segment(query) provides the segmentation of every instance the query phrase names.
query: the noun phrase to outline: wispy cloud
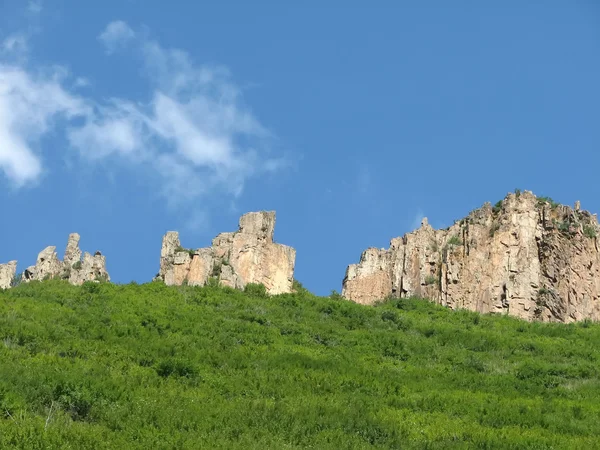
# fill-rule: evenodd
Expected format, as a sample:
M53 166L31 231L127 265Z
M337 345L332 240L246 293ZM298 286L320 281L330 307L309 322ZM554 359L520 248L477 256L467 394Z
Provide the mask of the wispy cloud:
M98 37L109 55L121 51L132 52L142 59L151 87L151 92L144 103L116 97L107 102L99 102L76 93L76 89L87 84L86 78L76 78L67 86L68 71L60 67L38 71L44 76L18 65L0 65L0 169L17 187L36 181L43 171L43 153L37 147L38 138L59 123L63 125L69 144L85 159L91 162L109 158L135 170L157 175L161 192L174 207L207 194L219 192L238 197L249 178L258 174L278 171L287 165L286 159L269 156L269 145L273 137L244 104L241 91L233 81L227 68L220 66L196 65L185 51L177 49L168 49L132 29L124 21L115 21L108 24ZM19 45L18 40L3 40L3 48L12 49ZM77 124L57 120L79 118Z
M97 38L104 44L107 54L110 54L114 52L120 47L126 44L130 40L134 38L135 34L131 28L123 21L117 20L109 23L103 32Z
M163 181L163 192L174 204L200 196L216 188L233 195L240 195L247 178L258 173L277 171L286 165L282 158L264 158L260 150L271 135L243 104L240 90L232 81L226 67L195 65L187 53L177 49L165 49L156 42L141 36L120 20L109 24L99 37L109 53L129 49L141 56L149 78L154 87L153 93L148 102L141 104L122 99L114 99L111 104L98 107L93 117L82 128L69 132L70 143L85 156L92 158L112 156L125 158L129 161L152 166Z

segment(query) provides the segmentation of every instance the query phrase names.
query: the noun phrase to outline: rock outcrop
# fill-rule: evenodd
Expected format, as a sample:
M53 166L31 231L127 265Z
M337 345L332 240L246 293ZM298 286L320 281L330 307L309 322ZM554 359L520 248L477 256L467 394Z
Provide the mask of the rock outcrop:
M34 280L42 281L47 279L56 278L64 279L75 285L80 285L87 281L110 281L110 277L106 269L106 258L99 251L92 255L86 251L82 257L82 253L79 247L80 236L76 233L71 233L69 237L63 260L59 260L57 255L55 246L50 246L41 251L38 255L36 264L27 268L23 273L22 282L28 282Z
M0 264L0 289L6 289L10 288L14 279L16 275L17 261L11 261L5 264Z
M243 289L247 283L262 283L269 294L291 293L293 280L295 259L295 249L281 244L273 243L275 220L275 211L245 213L240 219L238 231L222 233L212 240L212 247L189 250L181 247L178 232L170 231L163 237L159 273L156 278L162 280L168 285L180 285L184 283L201 286L206 284L211 277L215 278L223 285L239 289Z
M581 209L578 201L574 208L557 204L550 199L537 197L529 191L512 193L493 207L487 203L447 229L435 230L424 220L419 229L391 241L389 250L370 248L361 254L360 263L348 266L343 284L342 296L366 305L388 297L420 296L452 308L461 308L487 313L502 313L529 320L569 322L587 319L600 320L600 255L597 238L600 232L597 216Z

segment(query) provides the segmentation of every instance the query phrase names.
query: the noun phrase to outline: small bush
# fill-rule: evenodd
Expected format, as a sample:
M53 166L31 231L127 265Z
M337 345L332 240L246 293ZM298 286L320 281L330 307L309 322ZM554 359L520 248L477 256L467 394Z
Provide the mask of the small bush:
M425 279L425 285L430 286L430 285L434 285L437 281L437 277L433 275L427 275Z
M447 242L448 245L456 245L456 246L464 244L463 243L463 242L458 235L455 235L451 237Z
M16 274L12 279L10 285L11 287L15 287L19 285L23 282L23 273L18 273L20 274Z
M489 236L492 237L493 237L500 227L500 225L498 222L494 222L491 227L489 231Z
M492 211L494 214L498 214L501 210L503 205L503 200L500 200L493 206Z
M220 287L220 283L218 277L212 276L210 277L209 277L207 281L206 286L213 288L217 288Z
M334 300L342 300L343 298L341 294L335 290L332 290L330 296L328 297Z
M213 263L213 267L211 275L213 277L219 277L220 273L221 275L222 263L218 262Z
M255 283L248 283L244 288L244 293L245 293L253 297L264 298L268 297L267 291L265 286L263 284Z
M569 233L570 231L570 223L567 221L561 221L556 224L558 230L563 233Z
M294 293L303 294L309 294L309 291L305 288L301 282L295 279L294 278L292 286L292 290Z
M156 370L157 374L162 377L166 378L172 376L190 378L197 376L197 370L190 362L178 360L168 360L160 362Z
M80 270L82 267L82 262L80 261L75 262L72 266L72 269L76 270Z
M589 225L584 225L583 230L584 235L589 238L594 238L597 236L597 232L595 228L593 226Z
M545 204L549 204L552 209L556 209L556 208L561 205L550 197L538 197L537 202L538 206L544 206Z
M187 252L192 259L195 254L195 250L182 247L183 246L178 246L175 251L178 252Z

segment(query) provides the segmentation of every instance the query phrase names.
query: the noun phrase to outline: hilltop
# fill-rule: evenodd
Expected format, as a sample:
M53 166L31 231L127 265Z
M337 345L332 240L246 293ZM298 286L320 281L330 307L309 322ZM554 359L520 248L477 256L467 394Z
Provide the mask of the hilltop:
M357 303L372 304L383 299L416 297L425 298L452 309L466 309L483 313L496 313L531 320L566 323L587 320L600 320L600 249L597 241L600 230L597 215L582 209L578 201L573 208L559 204L547 197L537 197L531 192L517 190L492 206L489 202L446 229L436 230L424 218L419 229L393 239L388 249L369 248L361 254L359 263L348 265L343 283L342 297ZM247 284L263 284L269 294L292 293L297 249L274 241L275 211L247 212L240 217L237 231L217 234L209 247L183 248L177 231L168 231L163 238L157 263L159 270L154 279L169 285L188 285L203 286L213 282L242 291ZM64 279L79 286L87 281L110 281L105 258L100 251L81 254L78 233L71 233L63 260L58 259L55 246L49 246L38 254L36 264L17 276L17 260L0 265L0 289L35 280Z
M203 287L165 285L159 281L137 286L87 282L78 287L64 280L32 281L0 293L0 411L0 448L120 449L248 449L479 448L596 448L600 438L600 382L600 325L586 321L570 324L527 323L510 317L451 310L424 300L401 298L367 307L335 297L315 297L296 283L296 293L268 296L263 286L248 283L243 291L211 284Z
M581 209L579 201L572 207L561 205L546 197L536 197L532 192L516 190L494 205L487 203L446 229L434 230L425 218L419 229L391 240L389 249L370 248L361 255L360 263L349 265L343 284L342 296L360 303L369 304L387 297L426 297L435 302L454 309L462 308L487 313L505 314L529 320L564 322L600 319L600 253L597 239L600 229L596 215Z

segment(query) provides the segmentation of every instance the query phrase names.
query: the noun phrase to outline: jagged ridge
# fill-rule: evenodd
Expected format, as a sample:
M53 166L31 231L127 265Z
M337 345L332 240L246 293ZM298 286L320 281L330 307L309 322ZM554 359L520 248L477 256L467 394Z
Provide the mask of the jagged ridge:
M359 303L370 304L387 297L420 296L452 308L462 308L482 312L498 312L530 320L560 321L567 322L589 318L596 320L600 317L600 258L596 237L600 230L596 216L580 209L579 201L574 208L557 204L546 197L537 198L533 193L516 191L494 206L487 203L447 229L434 230L425 219L419 229L391 241L389 249L368 248L361 256L360 263L349 265L343 284L342 296Z

